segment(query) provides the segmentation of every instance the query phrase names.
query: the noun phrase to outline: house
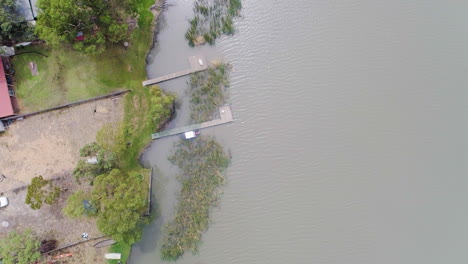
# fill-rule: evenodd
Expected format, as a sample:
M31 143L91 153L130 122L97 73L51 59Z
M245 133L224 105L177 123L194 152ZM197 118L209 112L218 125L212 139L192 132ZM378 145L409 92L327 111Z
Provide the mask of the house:
M16 98L15 92L13 86L13 80L11 74L12 73L11 66L9 63L9 59L5 57L0 57L0 116L0 120L9 117L13 116L18 110L18 104Z

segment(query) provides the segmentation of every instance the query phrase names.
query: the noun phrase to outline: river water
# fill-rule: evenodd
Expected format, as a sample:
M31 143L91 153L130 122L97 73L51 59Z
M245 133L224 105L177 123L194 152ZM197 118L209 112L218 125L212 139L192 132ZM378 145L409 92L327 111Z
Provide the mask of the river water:
M224 59L233 65L229 100L236 119L235 123L202 131L216 137L232 155L232 163L227 172L227 181L220 204L212 213L213 223L204 235L197 256L187 252L177 263L197 264L258 263L412 263L466 263L468 259L468 114L468 20L466 16L468 1L410 1L358 0L354 1L314 0L281 1L277 0L243 1L242 17L236 20L237 34L218 41L216 47L189 48L184 38L193 1L168 1L171 5L161 18L161 29L148 64L148 76L152 77L188 68L187 57L194 54L203 55L209 59ZM130 262L134 264L161 263L159 252L162 225L172 217L179 185L175 179L176 169L166 160L177 137L156 140L144 155L144 164L155 169L154 182L157 218L145 231L143 240L135 246ZM189 111L185 93L187 77L162 84L162 89L179 94L177 115L171 126L187 125Z

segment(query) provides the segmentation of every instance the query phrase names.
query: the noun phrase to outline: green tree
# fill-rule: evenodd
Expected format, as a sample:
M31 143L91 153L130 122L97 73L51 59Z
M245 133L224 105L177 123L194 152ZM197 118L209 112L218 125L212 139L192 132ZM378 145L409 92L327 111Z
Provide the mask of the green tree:
M119 42L126 38L128 26L125 22L129 7L126 1L108 0L39 0L38 5L40 9L36 26L36 32L41 39L43 39L53 46L57 46L62 43L68 43L73 44L74 49L89 54L98 54L104 51L108 43L114 43ZM80 32L83 33L84 40L76 41L75 39Z
M76 180L80 183L82 179L93 181L96 176L109 172L116 164L116 155L112 152L106 150L96 143L92 143L84 146L80 151L80 157L95 157L97 160L97 164L93 164L89 163L84 160L80 160L74 170L73 174Z
M143 215L147 208L147 190L142 182L143 178L142 174L136 174L128 175L118 169L114 169L107 174L100 175L94 180L93 197L93 204L98 208L97 224L100 231L107 235L112 236L115 240L127 243L132 244L141 239L142 227L147 221Z
M15 2L14 0L0 0L0 44L10 46L16 42L19 42L32 39L33 34L33 29L21 15L17 12Z
M39 251L40 243L37 239L33 234L31 230L28 230L21 232L12 231L4 238L0 240L0 258L3 264L28 264L33 263L41 259L41 255Z
M87 195L82 191L78 191L70 196L67 200L67 203L63 210L64 214L69 217L72 218L78 218L87 215L87 216L91 216L96 214L96 210L90 203L88 208L85 208L84 201L88 201L91 200L91 195Z
M44 180L42 176L38 176L33 178L30 185L28 186L26 200L25 202L33 209L41 209L43 202L50 205L57 201L60 194L60 188L53 185L51 181Z

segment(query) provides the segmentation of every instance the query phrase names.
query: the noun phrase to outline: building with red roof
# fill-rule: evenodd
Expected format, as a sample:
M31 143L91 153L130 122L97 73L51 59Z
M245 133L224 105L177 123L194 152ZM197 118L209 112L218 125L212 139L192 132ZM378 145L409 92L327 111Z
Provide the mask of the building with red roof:
M0 119L14 115L15 111L14 110L13 104L14 94L15 94L13 88L10 89L5 70L5 65L7 65L5 62L3 57L0 57L0 112Z

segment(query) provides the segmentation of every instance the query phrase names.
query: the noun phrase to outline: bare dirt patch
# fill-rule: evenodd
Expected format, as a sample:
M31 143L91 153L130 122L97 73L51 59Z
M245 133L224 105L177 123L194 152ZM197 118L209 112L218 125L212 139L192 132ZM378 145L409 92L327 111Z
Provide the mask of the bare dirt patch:
M33 116L12 124L6 134L0 137L0 173L6 177L0 184L0 191L4 192L28 185L33 177L41 175L47 180L71 173L79 158L79 149L86 144L95 141L97 131L105 124L111 122L120 122L123 117L123 96L114 98L97 101Z
M4 174L5 178L0 183L0 194L9 197L9 206L0 209L0 222L8 222L8 227L0 226L0 238L12 230L23 230L30 227L40 240L47 239L57 239L58 247L80 241L82 233L88 233L90 239L101 235L93 218L84 218L76 220L72 220L62 214L62 210L68 197L74 192L80 190L88 193L92 188L87 184L78 185L73 177L72 172L79 158L79 151L82 146L95 141L96 135L103 125L110 122L115 123L121 122L123 117L123 97L114 97L114 98L97 101L30 117L12 124L5 135L0 136L0 174ZM53 180L54 184L62 189L59 201L52 205L45 204L38 210L31 209L25 202L27 187L32 178L41 175L46 179ZM81 263L98 263L93 261Z

